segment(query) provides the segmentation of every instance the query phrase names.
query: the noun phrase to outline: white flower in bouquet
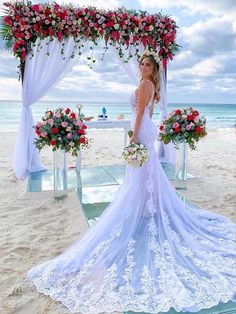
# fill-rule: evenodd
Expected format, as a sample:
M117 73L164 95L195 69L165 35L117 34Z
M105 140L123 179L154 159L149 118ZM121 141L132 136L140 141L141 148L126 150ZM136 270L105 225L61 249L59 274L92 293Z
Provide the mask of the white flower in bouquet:
M122 156L128 165L136 167L141 167L148 159L149 155L147 149L143 144L137 143L131 143L131 144L124 148L123 153L122 151Z

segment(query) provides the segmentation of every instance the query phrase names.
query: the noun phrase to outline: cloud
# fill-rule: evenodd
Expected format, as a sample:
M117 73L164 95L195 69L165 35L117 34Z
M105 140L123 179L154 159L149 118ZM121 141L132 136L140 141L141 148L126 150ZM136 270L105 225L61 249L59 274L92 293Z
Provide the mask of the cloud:
M166 1L160 0L148 0L150 1L142 0L138 0L138 1L143 9L154 8L162 9L173 8L178 8L184 10L185 14L189 15L197 13L203 15L208 14L217 16L227 14L228 16L235 17L236 11L236 7L235 0L227 0L223 1L207 0L209 1L201 0L196 1L182 0L164 0Z
M225 51L232 51L236 50L236 30L234 29L232 21L227 17L223 17L221 18L213 18L206 21L200 21L194 24L190 27L183 27L181 30L181 36L183 40L185 45L195 53L201 56L208 56L212 54L221 53Z

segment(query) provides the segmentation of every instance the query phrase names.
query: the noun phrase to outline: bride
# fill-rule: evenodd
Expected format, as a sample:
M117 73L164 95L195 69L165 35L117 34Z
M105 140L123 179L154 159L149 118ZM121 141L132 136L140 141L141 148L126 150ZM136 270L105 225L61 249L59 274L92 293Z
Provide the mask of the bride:
M157 157L154 146L157 136L157 129L152 119L152 115L154 102L159 100L160 90L159 65L153 53L146 53L141 58L139 66L142 79L140 85L131 98L131 107L133 114L132 124L133 134L130 142L140 142L146 146L149 152L149 160L143 166L138 168L127 166L124 182L114 200L106 209L96 224L59 256L33 268L28 273L28 277L36 286L39 291L62 303L73 313L92 314L130 311L155 313L168 311L171 307L178 311L196 312L202 309L211 307L221 302L236 301L236 226L227 218L207 211L185 202L178 197L168 180Z

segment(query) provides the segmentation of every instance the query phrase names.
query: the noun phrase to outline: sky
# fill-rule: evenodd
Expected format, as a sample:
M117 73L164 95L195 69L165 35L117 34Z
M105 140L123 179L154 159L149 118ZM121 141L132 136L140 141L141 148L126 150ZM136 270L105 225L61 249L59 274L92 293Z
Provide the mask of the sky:
M93 5L99 8L114 9L122 6L138 10L145 10L151 13L161 12L172 16L179 27L176 42L182 46L181 50L168 65L168 81L167 90L169 103L232 103L236 104L236 0L230 0L146 0L79 0L62 1L58 0L57 4L68 3L81 6ZM86 62L75 65L72 71L45 95L41 100L52 101L76 101L80 102L84 100L99 101L104 100L114 102L127 100L135 87L115 56L109 51L102 62L97 62L91 70ZM4 44L0 40L0 100L21 100L21 83L18 79L17 67L18 61L11 53L4 50ZM2 14L2 4L6 0L0 0L0 14ZM42 3L47 1L31 1L35 3ZM100 49L96 52L99 56Z

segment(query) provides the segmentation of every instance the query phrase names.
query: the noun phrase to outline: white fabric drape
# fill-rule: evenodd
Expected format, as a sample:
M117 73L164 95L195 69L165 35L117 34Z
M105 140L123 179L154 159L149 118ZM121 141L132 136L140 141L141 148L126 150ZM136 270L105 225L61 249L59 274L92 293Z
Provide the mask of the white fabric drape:
M130 59L128 63L124 62L119 56L117 50L113 46L113 51L114 51L120 64L121 64L128 75L131 81L137 86L140 82L139 73L139 66L138 61L136 56L134 56ZM161 91L160 98L160 102L159 100L158 105L160 112L160 116L158 124L159 124L166 118L168 114L167 109L168 102L167 101L167 93L166 88L167 84L165 71L162 71L160 77ZM176 155L174 147L172 143L166 145L162 142L158 142L156 146L160 160L167 163L175 164ZM135 49L132 45L128 50L124 51L126 60L129 52L134 55ZM143 49L144 50L142 45L140 45L138 50L142 53Z
M44 96L49 89L65 76L65 75L73 66L76 61L75 58L71 58L72 55L76 48L74 40L70 38L62 44L56 40L50 41L49 39L37 40L34 48L33 49L33 56L27 54L25 65L23 84L22 97L23 105L18 135L17 137L13 159L13 168L18 179L23 179L27 176L29 172L35 172L45 170L45 167L41 164L38 151L34 144L34 132L33 128L34 122L32 114L31 105ZM61 51L62 47L64 51L63 55Z
M161 75L160 85L161 93L160 97L160 101L158 102L158 106L160 110L159 125L161 124L163 120L167 117L168 113L167 108L168 104L167 97L167 85L166 72L162 71L160 77ZM159 159L163 162L173 164L175 164L176 160L176 152L173 143L165 144L161 141L160 143L160 140L157 144L157 148Z

